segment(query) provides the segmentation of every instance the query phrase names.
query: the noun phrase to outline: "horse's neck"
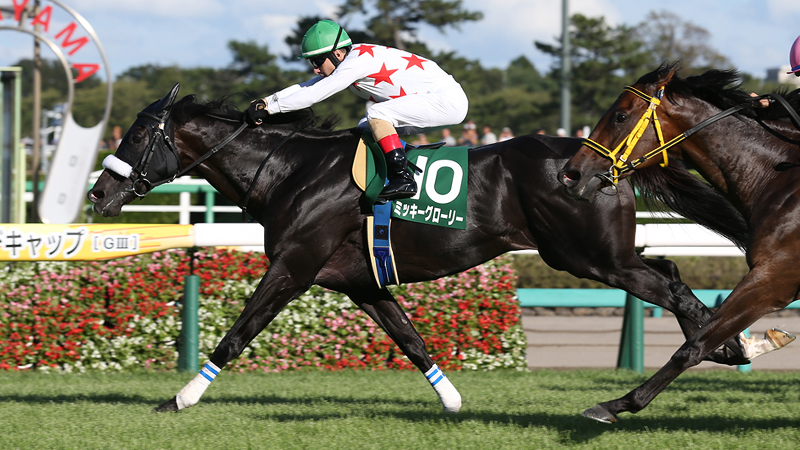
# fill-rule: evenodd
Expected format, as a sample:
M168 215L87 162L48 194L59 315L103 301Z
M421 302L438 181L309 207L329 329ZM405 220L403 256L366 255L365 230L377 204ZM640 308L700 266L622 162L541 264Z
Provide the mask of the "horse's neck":
M320 139L313 145L308 144L309 139L301 133L293 134L286 142L287 132L263 129L247 130L212 157L198 169L198 173L223 195L236 204L241 206L248 191L252 188L248 210L267 208L272 193L285 191L278 188L291 176L309 164L325 165L321 160L326 158L331 151L341 143L346 146L349 141L343 136ZM205 153L228 135L224 133L205 138L196 153ZM263 169L258 173L259 168L263 164Z
M789 160L791 156L781 149L786 148L787 144L774 136L752 119L731 117L718 124L714 124L696 134L694 139L684 146L685 152L700 174L718 190L734 200L746 214L759 200L759 196L765 191L765 187L776 175L775 166L780 162ZM726 127L720 130L719 126Z

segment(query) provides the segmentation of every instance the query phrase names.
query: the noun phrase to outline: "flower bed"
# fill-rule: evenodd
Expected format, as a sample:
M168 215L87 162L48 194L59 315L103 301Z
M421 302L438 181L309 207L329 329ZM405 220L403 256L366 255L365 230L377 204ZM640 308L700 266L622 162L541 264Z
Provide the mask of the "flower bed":
M109 261L75 262L8 262L0 269L0 369L54 371L119 370L171 370L177 366L176 342L180 333L179 307L185 277L189 272L190 258L182 249ZM515 297L515 279L508 257L502 257L461 274L426 283L416 283L394 287L392 291L421 334L433 359L443 368L481 370L500 368L525 369L525 338L520 322L520 309ZM248 347L228 368L237 371L271 371L307 369L415 369L383 331L345 296L316 286L289 305ZM200 277L199 316L200 361L205 361L233 323L269 264L261 254L220 250L198 252L193 272Z

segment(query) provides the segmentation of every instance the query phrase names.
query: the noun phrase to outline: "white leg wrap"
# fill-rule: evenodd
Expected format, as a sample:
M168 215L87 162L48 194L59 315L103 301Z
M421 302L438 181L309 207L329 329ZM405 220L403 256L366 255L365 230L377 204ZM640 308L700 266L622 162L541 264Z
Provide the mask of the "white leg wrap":
M198 403L200 398L219 372L219 368L209 361L201 370L176 396L176 402L179 410L187 408Z
M439 397L443 406L444 412L449 413L456 413L460 410L462 403L460 394L447 377L443 373L435 363L424 375L431 385Z
M745 347L745 357L751 360L762 355L779 349L795 340L795 336L790 333L774 328L765 332L764 339L753 336L754 337L746 338L743 332L739 336Z

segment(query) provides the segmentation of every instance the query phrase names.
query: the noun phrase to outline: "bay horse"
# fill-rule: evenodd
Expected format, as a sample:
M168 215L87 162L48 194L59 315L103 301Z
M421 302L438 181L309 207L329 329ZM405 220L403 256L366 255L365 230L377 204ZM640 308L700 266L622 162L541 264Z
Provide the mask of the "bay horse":
M153 186L173 179L181 168L192 170L234 203L244 207L265 228L265 253L272 264L234 324L219 343L202 371L174 397L155 410L174 411L195 405L211 380L257 336L288 303L315 284L343 293L376 322L430 381L447 412L457 412L461 405L461 395L443 375L425 349L424 342L388 289L379 287L372 276L367 243L366 217L373 211L351 179L351 166L361 133L358 129L332 130L332 125L319 122L310 110L269 116L268 123L256 128L243 127L243 114L224 101L200 104L190 95L177 102L178 85L166 96L141 111L115 153L87 196L95 212L109 218L120 214L122 206L148 193ZM546 264L574 275L600 281L674 312L687 336L695 333L712 314L680 280L677 269L671 261L642 259L635 253L635 194L628 184L619 187L619 195L576 205L556 180L555 173L581 145L581 139L526 136L469 151L467 230L457 230L398 220L393 221L392 237L397 274L403 283L436 279L463 271L512 250L537 249ZM716 350L708 359L727 364L742 364L755 355L738 336Z
M684 79L677 75L677 63L666 64L643 76L632 86L627 87L601 119L581 148L565 165L558 175L568 194L582 200L608 201L598 193L627 176L647 197L682 207L687 217L702 216L707 227L724 234L732 222L746 224L746 232L733 240L745 250L749 271L709 320L676 351L667 364L643 384L621 398L599 404L585 411L584 416L603 422L615 422L620 412L638 412L644 408L681 373L700 362L704 356L766 314L783 309L800 296L800 266L796 263L800 249L800 170L795 169L800 158L800 132L790 119L800 105L800 89L786 94L785 110L775 104L763 110L747 92L741 90L737 72L715 70ZM706 194L700 190L677 191L684 184L686 165L693 167L730 205L725 214L705 208ZM767 332L766 340L775 348L788 344L795 336L774 328Z

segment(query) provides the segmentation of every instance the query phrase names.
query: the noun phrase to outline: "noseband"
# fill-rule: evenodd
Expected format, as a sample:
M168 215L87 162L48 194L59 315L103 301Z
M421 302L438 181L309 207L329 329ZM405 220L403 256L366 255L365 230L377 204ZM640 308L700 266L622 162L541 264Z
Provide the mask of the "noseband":
M139 112L136 117L144 117L154 120L159 125L147 127L149 138L148 145L136 165L132 166L113 155L106 156L102 165L106 169L132 180L132 192L139 197L144 197L156 186L173 181L179 174L179 159L173 143L172 130L168 133L166 125L169 115L166 111L160 116L147 112ZM151 181L148 177L151 163L158 147L158 158L163 158L165 162L167 177L161 180Z
M247 123L242 123L239 128L209 151L183 169L179 170L180 161L171 136L173 132L170 126L168 135L166 125L169 114L167 110L160 117L148 112L139 112L136 117L146 117L156 121L159 125L146 127L150 138L148 145L138 163L134 167L113 155L107 156L102 163L104 168L132 180L132 192L139 197L144 197L156 187L170 182L179 177L184 175L212 156L233 140L247 128ZM246 219L247 205L257 180L267 162L275 151L293 137L298 130L294 129L268 153L258 168L240 206L243 213L243 219ZM160 150L159 155L166 155L165 162L168 174L166 178L153 182L147 178L149 166L153 156L156 152L156 146ZM174 158L174 169L170 168L170 156Z
M621 175L627 172L632 171L648 160L660 155L663 159L661 166L665 168L668 164L668 155L667 150L673 147L703 128L741 110L748 105L744 104L730 108L711 117L665 143L660 123L655 110L661 103L666 85L662 86L652 97L631 86L626 86L624 90L632 93L650 104L631 132L613 151L588 138L583 139L585 145L601 155L611 160L612 164L607 173L595 175L615 186ZM628 158L649 124L651 115L660 146L637 159L628 162ZM617 157L621 150L621 155Z

